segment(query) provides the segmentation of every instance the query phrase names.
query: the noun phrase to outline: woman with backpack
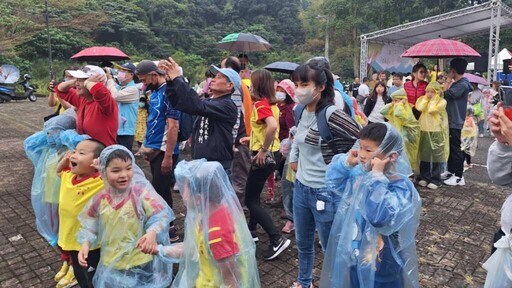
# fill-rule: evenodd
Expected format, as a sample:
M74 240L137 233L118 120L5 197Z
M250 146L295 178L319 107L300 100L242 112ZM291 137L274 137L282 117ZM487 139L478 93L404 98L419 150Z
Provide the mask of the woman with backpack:
M296 172L296 180L294 185L293 206L293 214L299 258L299 271L297 280L292 287L300 287L307 288L312 287L312 271L314 266L315 230L317 230L323 250L326 247L339 198L332 192L328 190L325 184L325 173L328 165L335 154L347 152L357 140L360 127L353 118L334 106L334 82L328 61L324 58L314 58L296 69L292 75L292 79L296 85L295 97L301 103L295 109L295 121L297 129L290 154L290 168Z

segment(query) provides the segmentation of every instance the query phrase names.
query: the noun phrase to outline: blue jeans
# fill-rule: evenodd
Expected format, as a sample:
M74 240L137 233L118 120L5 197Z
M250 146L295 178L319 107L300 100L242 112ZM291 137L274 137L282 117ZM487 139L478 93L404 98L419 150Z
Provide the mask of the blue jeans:
M286 179L285 175L281 176L282 198L283 204L287 219L293 222L293 195L294 183L287 180ZM283 171L284 175L287 170L289 165L285 165Z
M297 280L304 287L310 287L312 280L312 272L314 264L315 242L315 231L317 229L321 244L325 252L331 228L339 201L327 188L312 188L304 185L296 179L293 195L293 211L296 239L299 257L299 274ZM321 211L317 211L317 201L323 201L325 204L325 209Z

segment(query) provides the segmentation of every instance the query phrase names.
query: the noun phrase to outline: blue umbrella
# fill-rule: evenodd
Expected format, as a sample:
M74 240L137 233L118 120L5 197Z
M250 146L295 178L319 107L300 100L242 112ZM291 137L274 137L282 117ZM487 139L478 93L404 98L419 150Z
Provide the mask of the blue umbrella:
M272 72L276 72L288 74L291 74L299 65L295 63L289 62L278 61L267 65L263 68L265 69Z

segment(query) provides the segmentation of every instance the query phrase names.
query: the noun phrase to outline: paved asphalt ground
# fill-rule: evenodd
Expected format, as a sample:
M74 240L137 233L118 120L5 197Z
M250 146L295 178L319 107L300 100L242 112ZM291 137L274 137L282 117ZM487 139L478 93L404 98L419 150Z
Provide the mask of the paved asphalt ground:
M512 190L490 184L485 166L487 150L492 141L491 137L479 139L478 155L474 157L475 167L466 172L466 187L444 187L435 191L419 189L423 201L420 227L416 237L420 268L420 287L483 287L486 273L480 266L489 256L493 234L498 227L500 206ZM50 114L54 110L46 106L46 99L40 97L36 103L25 101L0 104L0 175L4 175L0 179L0 287L56 287L53 278L60 266L58 254L37 234L30 198L30 191L33 168L24 153L22 143L26 137L41 129L43 116ZM262 287L290 287L296 276L298 263L295 242L274 261L266 262L262 260L262 250L268 246L268 240L263 231L259 231L261 241L257 246L257 254ZM177 222L182 227L185 210L178 194L174 193L176 206L174 210L180 217ZM314 274L316 283L320 273L322 255L317 247ZM268 207L279 227L285 224L279 217L281 208Z

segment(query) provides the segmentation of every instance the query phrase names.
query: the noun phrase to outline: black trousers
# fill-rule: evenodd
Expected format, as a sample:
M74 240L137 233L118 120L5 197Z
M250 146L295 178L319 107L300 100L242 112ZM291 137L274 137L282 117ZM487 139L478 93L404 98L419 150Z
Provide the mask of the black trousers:
M432 183L436 185L440 185L442 184L441 177L442 163L435 163L425 162L421 161L419 169L420 169L420 178L428 183Z
M494 248L494 243L495 243L499 240L505 235L504 231L500 228L494 235L493 239L493 243L491 249L491 256L496 250L495 246Z
M464 154L461 149L461 129L457 129L449 128L449 144L450 148L448 161L447 166L448 172L452 173L458 177L463 177L464 161L465 159Z
M72 265L74 272L75 277L78 283L81 288L94 288L92 281L96 271L100 258L100 248L95 250L90 250L88 256L87 261L88 265L87 269L79 265L78 258L78 251L69 251L72 261Z
M125 147L129 150L132 151L132 148L134 140L134 135L117 135L117 140L116 138L117 144L121 145Z
M156 191L166 202L172 209L173 205L173 201L171 191L171 187L173 187L176 181L175 182L174 170L177 164L179 155L173 155L173 166L171 174L164 175L161 170L161 166L164 158L165 152L160 151L160 153L150 161L150 168L152 175L152 180L151 182ZM171 222L171 226L174 224Z
M247 179L245 195L245 203L250 212L250 219L248 224L249 230L253 231L257 229L257 224L260 224L261 226L269 236L272 244L280 239L280 234L274 225L271 218L261 205L260 200L260 196L266 181L270 174L274 172L275 168L275 164L264 168L255 169L252 166Z
M471 155L467 153L463 152L464 153L464 157L467 164L470 165L471 165Z

